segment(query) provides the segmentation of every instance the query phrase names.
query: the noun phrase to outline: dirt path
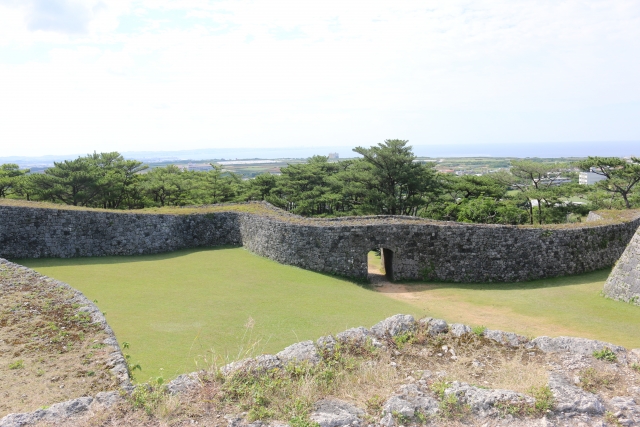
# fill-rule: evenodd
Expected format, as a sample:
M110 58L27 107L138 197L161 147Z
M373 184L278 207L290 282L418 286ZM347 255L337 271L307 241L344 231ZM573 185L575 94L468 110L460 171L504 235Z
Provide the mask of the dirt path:
M375 287L377 291L386 294L391 297L402 300L414 301L420 299L416 294L408 289L406 285L392 283L388 279L380 270L378 267L370 263L368 267L368 278L371 284Z

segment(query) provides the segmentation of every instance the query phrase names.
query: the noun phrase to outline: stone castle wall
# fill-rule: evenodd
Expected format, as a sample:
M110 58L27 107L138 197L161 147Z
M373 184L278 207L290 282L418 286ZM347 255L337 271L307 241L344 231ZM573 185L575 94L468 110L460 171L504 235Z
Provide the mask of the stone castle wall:
M507 226L437 222L405 217L366 217L325 220L305 219L289 215L264 215L242 212L223 212L183 215L124 213L7 206L0 206L0 257L10 258L59 257L126 255L166 252L183 248L226 245L242 245L252 252L279 262L315 271L365 279L367 272L367 254L373 248L385 248L393 252L391 273L394 280L424 278L460 282L518 281L582 273L611 266L618 260L640 224L640 217L621 224L564 228L526 228Z
M0 206L0 257L14 259L52 257L57 258L147 254L201 246L238 245L242 244L238 230L235 214L222 213L214 215L156 215L58 209Z
M639 228L615 266L604 285L604 291L605 295L611 298L631 303L636 305L640 305L640 228Z

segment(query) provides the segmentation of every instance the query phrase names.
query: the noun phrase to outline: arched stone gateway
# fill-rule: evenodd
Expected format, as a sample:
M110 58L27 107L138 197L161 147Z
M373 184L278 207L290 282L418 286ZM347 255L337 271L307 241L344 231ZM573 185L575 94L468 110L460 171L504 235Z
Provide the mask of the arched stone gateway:
M611 266L618 260L640 224L640 215L616 223L545 228L471 224L431 221L413 217L390 216L311 219L292 215L262 203L250 212L233 206L218 208L215 212L205 209L191 209L182 214L157 214L148 212L83 210L61 208L0 205L0 257L9 258L67 257L146 254L172 251L183 248L228 245L240 245L257 254L283 263L321 272L366 279L368 271L367 252L372 248L387 248L393 280L425 279L460 282L520 281L582 273Z

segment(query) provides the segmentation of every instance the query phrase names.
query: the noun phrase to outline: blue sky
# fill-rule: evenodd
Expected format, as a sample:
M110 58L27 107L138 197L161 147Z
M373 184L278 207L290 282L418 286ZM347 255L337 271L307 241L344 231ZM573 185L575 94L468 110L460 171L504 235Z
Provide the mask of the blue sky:
M356 146L373 144L388 138L408 139L413 145L518 145L588 141L640 141L640 4L637 0L575 1L457 1L360 1L338 0L311 1L99 0L0 0L0 156L84 153L95 151L169 150L215 148Z

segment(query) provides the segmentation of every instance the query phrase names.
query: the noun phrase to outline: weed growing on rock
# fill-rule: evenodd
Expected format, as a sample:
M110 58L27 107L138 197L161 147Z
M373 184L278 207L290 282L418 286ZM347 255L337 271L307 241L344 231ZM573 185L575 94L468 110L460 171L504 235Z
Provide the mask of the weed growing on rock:
M331 349L320 350L321 361L315 365L305 363L289 364L283 369L273 369L260 372L240 370L227 377L217 377L220 384L220 404L224 406L232 406L246 412L248 421L287 420L291 426L310 427L309 415L313 408L313 404L322 396L339 396L343 393L356 394L364 394L374 388L369 386L365 391L348 390L348 387L361 387L381 372L386 375L385 370L375 369L381 357L378 350L369 344L361 345L349 343L338 343ZM367 407L379 412L384 401L382 397L368 397ZM354 378L360 379L361 384L354 384Z
M606 411L605 414L604 418L607 424L610 424L617 427L622 427L623 425L615 415L615 414L609 411Z
M444 396L439 403L439 410L438 414L440 418L448 420L461 420L465 418L471 414L471 408L468 404L463 404L454 393L444 395Z
M527 392L535 399L535 403L531 412L530 415L535 416L542 416L552 409L555 403L553 394L551 390L548 385L540 387L531 387Z
M439 379L431 384L430 387L431 391L441 400L445 399L445 390L451 386L451 383L449 382L444 379Z
M134 408L142 409L149 415L153 414L156 409L165 397L165 388L161 381L157 381L139 385L135 388L130 397L130 401Z
M137 370L142 371L142 366L138 363L134 364L131 362L131 358L130 354L126 353L123 352L123 354L127 368L129 376L133 381L134 379L134 371ZM129 349L131 345L127 342L123 342L122 344L122 348L125 349Z
M611 362L616 362L617 360L617 356L612 350L607 347L606 347L601 350L597 350L593 352L593 355L596 359Z
M416 337L415 337L413 333L409 332L405 332L405 333L397 335L393 337L393 340L396 345L397 349L402 349L403 345L410 344L414 342Z
M634 362L633 364L632 362L631 368L635 371L639 373L640 373L640 364Z
M500 416L504 417L510 415L514 417L539 417L544 415L554 407L554 400L552 392L548 386L543 386L541 387L531 387L527 392L535 399L535 403L529 403L524 400L522 400L515 402L500 402L495 405L496 409L498 409Z
M483 336L484 332L488 329L484 326L476 326L472 327L472 333L479 337Z

